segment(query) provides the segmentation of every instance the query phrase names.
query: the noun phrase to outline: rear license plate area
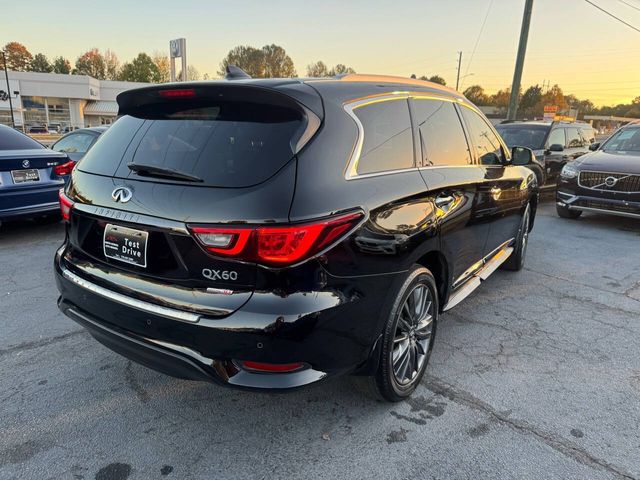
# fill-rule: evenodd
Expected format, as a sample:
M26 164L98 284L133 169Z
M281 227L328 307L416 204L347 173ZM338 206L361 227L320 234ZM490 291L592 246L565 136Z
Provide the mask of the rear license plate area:
M107 224L104 229L103 242L103 250L105 257L144 268L147 266L147 250L148 232L112 224Z
M24 170L15 170L11 171L12 180L14 184L17 184L33 182L37 182L40 180L39 173L38 169L26 169Z

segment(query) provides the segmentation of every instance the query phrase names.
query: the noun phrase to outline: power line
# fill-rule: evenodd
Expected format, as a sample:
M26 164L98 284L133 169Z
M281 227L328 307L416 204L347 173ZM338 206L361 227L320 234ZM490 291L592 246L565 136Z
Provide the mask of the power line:
M640 28L638 28L630 24L613 14L606 10L589 0L584 0L584 1L613 18L625 25L640 33Z
M640 11L640 8L631 4L626 2L627 1L621 0L617 0L621 3L622 3L627 6L636 10Z
M487 10L480 29L475 43L471 54L469 62L467 63L467 67L465 71L465 78L468 73L470 68L479 42L481 37L492 6L494 0L490 0L488 5ZM463 85L464 83L464 76L463 78Z

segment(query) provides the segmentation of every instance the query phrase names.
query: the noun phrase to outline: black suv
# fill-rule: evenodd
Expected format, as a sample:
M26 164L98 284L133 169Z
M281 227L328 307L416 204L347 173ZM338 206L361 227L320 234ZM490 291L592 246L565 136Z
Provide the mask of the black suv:
M567 122L563 121L545 122L525 121L521 122L508 122L499 124L496 128L508 146L524 146L534 151L536 159L533 169L537 177L540 186L547 186L555 188L561 170L566 163L589 152L589 148L595 141L595 133L591 125L583 122Z
M78 165L59 201L67 225L65 242L55 255L56 280L60 291L59 308L108 347L140 363L175 376L253 389L291 389L335 375L351 373L370 376L384 398L395 402L410 395L422 377L431 352L439 314L460 302L501 264L518 271L522 266L538 200L536 178L526 166L534 157L525 147L508 150L484 116L458 92L426 82L390 77L350 75L328 79L245 79L152 86L124 92L117 97L121 117L98 141Z

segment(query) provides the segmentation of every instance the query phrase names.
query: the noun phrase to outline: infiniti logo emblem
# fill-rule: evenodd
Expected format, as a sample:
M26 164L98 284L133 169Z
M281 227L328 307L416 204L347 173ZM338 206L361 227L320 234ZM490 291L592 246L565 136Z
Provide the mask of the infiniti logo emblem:
M118 187L113 190L111 195L113 200L117 202L124 203L128 202L132 197L132 192L129 188L125 187Z
M30 161L27 159L26 159L22 161L22 167L25 168L29 168L30 166Z
M619 180L612 176L610 176L605 179L605 184L607 187L611 187L615 186L618 181Z

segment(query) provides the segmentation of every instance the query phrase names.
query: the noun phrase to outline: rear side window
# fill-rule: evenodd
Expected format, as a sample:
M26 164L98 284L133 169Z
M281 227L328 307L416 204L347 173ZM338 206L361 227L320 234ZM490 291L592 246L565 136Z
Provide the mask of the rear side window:
M95 135L87 133L73 133L60 140L55 144L53 145L52 150L66 153L83 153L87 151L95 138Z
M575 148L583 146L583 142L581 137L577 128L566 128L567 140L567 148Z
M198 177L204 181L198 185L229 187L244 187L261 183L274 174L293 157L292 140L303 126L304 120L298 111L274 105L238 102L210 103L187 108L183 105L167 105L152 115L146 114L144 120L124 115L102 136L83 161L83 169L99 168L96 157L105 162L121 164L116 176L138 177L142 180L163 181L156 178L139 176L128 169L127 163L167 168ZM88 158L92 160L89 166L85 163Z
M484 119L474 111L464 107L461 110L467 124L472 141L475 146L478 159L481 165L501 165L503 156L501 144L497 136Z
M414 114L419 131L420 142L422 147L422 160L424 166L446 166L467 165L471 163L466 139L460 119L452 103L444 101L425 99L415 99L412 104Z
M595 137L594 130L591 128L587 127L585 128L581 128L579 129L582 136L587 145L591 144L591 143L595 142Z
M365 174L410 168L414 166L413 140L410 116L406 99L376 103L356 108L354 111L364 128L364 139L360 157L358 161L357 174Z
M550 133L547 143L549 147L553 145L560 145L564 148L566 145L565 133L564 128L553 129Z
M39 143L33 140L27 136L11 128L0 128L0 150L15 150L38 149L43 149L44 147Z

